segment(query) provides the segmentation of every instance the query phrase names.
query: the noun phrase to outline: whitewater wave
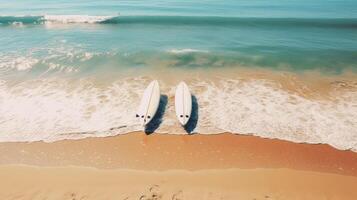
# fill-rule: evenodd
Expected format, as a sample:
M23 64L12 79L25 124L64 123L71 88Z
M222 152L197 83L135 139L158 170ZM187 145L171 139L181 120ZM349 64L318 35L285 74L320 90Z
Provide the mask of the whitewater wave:
M53 23L60 24L64 24L83 23L92 24L96 23L100 23L113 18L115 18L118 16L102 16L80 15L40 15L38 16L0 16L0 24L7 25L15 25L22 24L20 25L33 24L48 24L46 23L53 24Z
M39 60L35 58L23 56L11 57L13 56L2 56L0 59L0 69L3 70L10 69L14 69L18 71L23 71L31 69L31 68L39 62Z
M46 15L41 18L47 23L61 23L65 24L74 23L90 23L90 24L103 22L107 20L116 17L114 16L98 16L80 15Z
M194 49L188 48L185 48L181 49L171 49L166 52L168 52L174 54L180 54L193 53L198 52L203 53L207 53L210 51L204 50Z
M34 24L77 24L75 23L84 24L148 24L171 25L181 25L226 26L226 27L233 26L266 26L299 27L322 27L345 28L353 29L357 28L357 19L351 18L346 18L342 19L338 18L333 19L317 18L253 18L231 17L207 16L120 16L104 15L100 16L90 15L41 15L33 16L0 16L0 24L4 25L23 24L21 25Z
M51 72L63 72L67 73L74 72L78 72L80 67L86 64L82 63L90 62L92 58L106 59L106 55L111 55L111 52L98 52L88 51L83 48L79 45L68 44L66 40L62 40L53 44L48 44L47 47L35 47L30 49L23 52L18 52L0 53L0 75L11 72L15 74L20 71L25 72L29 72L32 70L43 71L44 73Z
M283 89L278 84L264 80L223 79L216 80L202 80L198 79L187 81L197 101L198 106L197 111L198 118L197 125L193 132L214 134L224 132L229 132L243 134L251 134L263 137L284 139L296 142L325 143L340 149L351 149L357 152L357 90L344 91L336 90L333 100L318 100L308 99ZM64 139L76 139L86 137L101 137L127 133L141 129L135 117L135 113L145 86L150 82L151 78L147 77L137 77L118 80L104 86L100 86L92 79L69 80L57 78L40 79L25 81L14 86L4 81L0 81L0 133L0 141L34 141L39 140L52 141ZM187 134L176 120L173 101L175 89L175 85L160 82L162 93L168 96L168 101L162 123L156 132L163 133Z

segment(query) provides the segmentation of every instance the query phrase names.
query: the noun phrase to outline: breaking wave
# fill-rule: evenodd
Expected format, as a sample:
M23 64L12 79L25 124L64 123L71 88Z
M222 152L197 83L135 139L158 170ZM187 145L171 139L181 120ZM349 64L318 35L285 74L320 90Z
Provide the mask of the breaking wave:
M103 22L112 18L116 18L116 16L102 16L80 15L44 15L42 16L0 16L0 24L6 25L27 24L35 24L56 23L63 24L82 23L86 23L90 24Z
M344 19L337 18L333 19L305 18L254 18L230 17L208 16L132 16L114 16L106 15L102 16L88 15L40 15L38 16L0 16L0 24L5 25L11 25L42 24L52 23L63 24L77 24L75 23L84 24L149 24L172 25L193 25L216 26L258 26L265 26L284 27L322 27L345 28L357 29L357 19L352 18L348 19L344 18Z
M206 53L210 52L206 50L193 49L189 48L186 48L182 49L171 49L166 52L168 52L174 54L181 54L194 53L198 52L202 53Z

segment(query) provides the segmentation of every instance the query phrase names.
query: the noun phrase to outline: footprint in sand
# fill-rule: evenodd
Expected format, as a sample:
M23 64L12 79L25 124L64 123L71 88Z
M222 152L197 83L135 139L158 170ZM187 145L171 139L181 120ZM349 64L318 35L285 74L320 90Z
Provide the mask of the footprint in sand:
M183 191L181 190L177 192L178 193L173 194L171 200L183 200Z
M147 194L141 195L139 199L140 200L160 200L162 199L162 195L159 191L159 187L158 185L154 185L149 188L149 193Z
M264 195L264 199L268 199L266 200L271 199L271 197L267 195ZM253 198L252 200L259 200L257 198Z
M86 198L86 196L79 196L75 193L73 192L69 192L71 193L67 193L66 192L65 197L64 199L75 200L85 200Z

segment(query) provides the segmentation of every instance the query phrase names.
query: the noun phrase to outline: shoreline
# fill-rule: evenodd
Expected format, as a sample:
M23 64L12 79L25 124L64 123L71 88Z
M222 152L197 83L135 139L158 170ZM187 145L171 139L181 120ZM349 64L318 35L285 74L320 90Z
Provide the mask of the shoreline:
M42 80L30 80L12 83L4 81L1 87L8 98L4 98L0 107L5 113L0 117L1 141L29 141L44 140L53 141L69 138L81 137L82 131L87 131L95 136L115 135L140 130L135 115L143 90L151 79L159 79L163 97L161 115L158 119L155 132L170 133L186 133L176 118L174 107L174 97L175 85L182 80L188 83L191 92L196 99L193 113L197 116L190 127L194 132L207 133L214 133L225 131L248 134L253 133L260 136L274 138L287 138L292 141L305 141L310 143L321 142L330 144L340 149L352 149L357 152L354 141L356 112L354 107L357 88L356 75L346 71L339 75L327 74L317 71L310 71L302 73L264 69L248 69L241 67L229 69L210 69L205 72L200 69L189 71L172 68L160 70L159 74L153 75L151 70L147 71L140 76L127 74L125 78L111 75L100 77L72 78L53 77ZM32 110L31 121L22 110ZM120 126L112 131L94 131L97 130L106 130Z
M191 135L155 134L147 135L141 132L136 132L122 135L107 137L87 138L75 140L63 140L50 143L42 142L0 142L0 165L28 165L46 167L60 167L71 166L92 167L100 169L123 169L146 170L156 170L160 171L182 169L186 170L225 169L235 168L244 169L255 169L259 168L270 169L284 168L297 170L348 175L357 177L357 153L347 150L338 150L326 144L315 144L297 143L276 139L268 139L255 136L240 135L225 133L214 135L195 134Z

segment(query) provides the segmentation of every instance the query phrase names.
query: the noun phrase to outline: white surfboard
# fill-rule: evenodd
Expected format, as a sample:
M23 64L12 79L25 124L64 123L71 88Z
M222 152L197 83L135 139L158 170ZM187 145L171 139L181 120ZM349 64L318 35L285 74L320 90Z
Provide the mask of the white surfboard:
M191 94L187 85L185 82L180 82L176 89L175 98L175 105L176 115L178 119L182 125L186 125L189 120L191 116L192 106L192 99Z
M159 84L157 80L154 80L148 85L143 94L141 101L136 117L140 119L140 122L142 126L144 126L150 122L156 113L158 109L160 100L160 91Z

